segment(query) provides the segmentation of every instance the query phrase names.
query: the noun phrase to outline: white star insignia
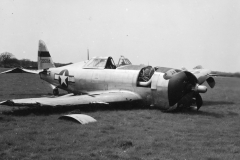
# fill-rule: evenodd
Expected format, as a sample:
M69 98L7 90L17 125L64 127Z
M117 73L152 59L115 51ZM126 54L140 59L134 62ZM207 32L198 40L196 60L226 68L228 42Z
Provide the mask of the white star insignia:
M63 87L68 87L69 83L75 83L75 80L73 75L69 75L69 74L68 70L64 69L66 70L62 70L59 74L54 74L54 80L58 80L59 84Z
M64 84L67 86L67 84L66 79L69 77L65 75L65 71L66 72L65 70L63 74L59 76L61 83L61 85Z

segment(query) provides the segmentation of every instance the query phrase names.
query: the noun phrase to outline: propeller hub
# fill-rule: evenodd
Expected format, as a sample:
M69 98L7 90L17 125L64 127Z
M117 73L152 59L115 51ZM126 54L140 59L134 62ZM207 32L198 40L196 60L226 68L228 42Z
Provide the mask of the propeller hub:
M192 88L192 90L198 93L203 93L207 92L207 87L203 85L196 84L195 87Z

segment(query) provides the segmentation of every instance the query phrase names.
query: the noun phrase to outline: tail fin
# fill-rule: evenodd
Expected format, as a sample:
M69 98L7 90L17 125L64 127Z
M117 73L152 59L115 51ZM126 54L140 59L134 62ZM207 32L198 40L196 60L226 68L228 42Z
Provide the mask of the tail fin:
M42 40L39 40L38 56L38 70L43 69L51 68L55 68L55 66L50 54L48 50L46 45L45 44Z

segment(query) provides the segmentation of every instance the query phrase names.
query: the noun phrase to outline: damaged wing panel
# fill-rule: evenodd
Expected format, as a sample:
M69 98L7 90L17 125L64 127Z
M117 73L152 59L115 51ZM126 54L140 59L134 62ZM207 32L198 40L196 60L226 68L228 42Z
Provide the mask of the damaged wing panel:
M96 122L96 118L95 120L93 117L83 114L71 114L69 115L65 115L58 118L61 119L73 119L82 124L93 123L91 122Z

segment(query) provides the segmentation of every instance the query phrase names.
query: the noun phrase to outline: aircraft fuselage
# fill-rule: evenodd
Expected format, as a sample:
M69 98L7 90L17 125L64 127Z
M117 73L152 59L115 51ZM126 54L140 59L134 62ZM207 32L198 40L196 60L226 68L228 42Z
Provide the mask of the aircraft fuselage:
M93 91L116 90L125 90L134 92L140 95L145 105L149 105L159 107L162 109L168 109L173 106L169 106L168 99L168 84L169 80L165 80L163 77L164 73L156 72L152 75L152 83L147 86L140 86L138 83L138 78L141 70L129 70L107 69L83 69L84 62L79 63L75 64L57 68L51 68L47 70L47 74L40 73L40 78L52 84L58 88L77 94L82 94L87 93Z

